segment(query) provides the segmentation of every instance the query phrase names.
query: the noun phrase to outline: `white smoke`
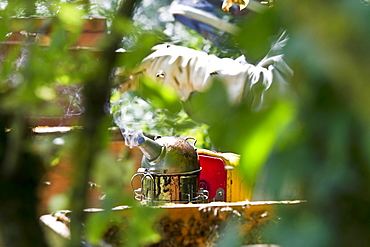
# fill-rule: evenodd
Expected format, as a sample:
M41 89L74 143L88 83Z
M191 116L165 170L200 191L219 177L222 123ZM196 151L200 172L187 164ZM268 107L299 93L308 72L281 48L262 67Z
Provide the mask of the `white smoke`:
M71 85L67 87L60 87L62 94L66 95L68 100L67 104L65 108L65 116L68 117L78 116L82 114L84 111L82 97L82 86Z
M111 102L111 112L113 116L115 124L119 127L123 136L125 140L125 144L131 148L138 145L137 139L144 136L142 130L148 128L150 129L154 127L155 123L155 117L152 111L152 107L145 101L141 97L133 96L129 93L125 93L121 95L119 100L115 102Z

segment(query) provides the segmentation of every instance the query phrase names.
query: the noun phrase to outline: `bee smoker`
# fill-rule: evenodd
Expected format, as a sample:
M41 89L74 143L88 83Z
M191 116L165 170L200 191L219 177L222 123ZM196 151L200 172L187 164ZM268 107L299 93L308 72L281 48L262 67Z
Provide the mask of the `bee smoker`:
M155 140L143 136L138 139L138 148L142 151L143 155L141 166L131 180L131 185L136 199L146 203L165 203L169 202L178 203L202 202L208 199L207 192L203 190L198 191L199 177L201 169L199 165L198 155L194 146L186 140L195 138L188 138L184 139L177 137L162 137ZM133 181L136 177L141 177L141 188L135 190L132 185Z

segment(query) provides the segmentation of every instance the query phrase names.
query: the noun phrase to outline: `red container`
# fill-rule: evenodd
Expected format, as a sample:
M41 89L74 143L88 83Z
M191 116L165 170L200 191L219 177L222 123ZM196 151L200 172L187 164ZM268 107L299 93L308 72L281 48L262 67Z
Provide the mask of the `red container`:
M200 175L199 187L208 191L210 200L225 201L227 197L226 198L227 189L226 191L227 181L227 171L225 168L225 162L220 158L207 155L203 154L199 154L200 167L202 168Z

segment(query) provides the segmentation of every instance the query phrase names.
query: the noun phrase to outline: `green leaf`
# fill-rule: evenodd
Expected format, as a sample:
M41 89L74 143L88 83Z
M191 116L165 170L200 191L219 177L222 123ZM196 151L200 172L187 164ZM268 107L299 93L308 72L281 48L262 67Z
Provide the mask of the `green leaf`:
M286 131L294 116L294 109L290 103L281 101L276 103L266 112L262 113L261 118L252 125L248 125L247 134L242 148L241 159L241 165L243 172L251 186L253 186L256 175L268 158L274 148L279 137Z
M240 47L244 52L246 54L247 60L257 61L261 59L266 55L270 48L272 41L276 40L276 36L280 33L282 27L281 22L277 13L276 8L271 8L271 9L247 19L242 23L241 30L235 39Z
M140 90L139 92L142 97L150 100L153 104L159 108L163 109L167 109L170 113L175 114L179 112L182 108L179 98L175 90L170 87L165 87L160 85L160 82L153 80L148 77L142 77L140 81Z

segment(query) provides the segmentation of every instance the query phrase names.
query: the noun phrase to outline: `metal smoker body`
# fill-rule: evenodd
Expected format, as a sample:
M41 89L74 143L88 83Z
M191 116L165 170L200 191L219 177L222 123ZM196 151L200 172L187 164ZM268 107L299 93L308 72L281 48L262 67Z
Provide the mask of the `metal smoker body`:
M141 137L138 142L139 149L143 152L142 167L138 169L137 173L131 178L131 185L134 178L138 176L141 177L141 188L134 191L136 199L145 202L161 203L172 202L181 203L196 202L200 202L204 201L208 198L205 191L198 191L200 169L198 155L194 146L187 141L188 138L184 139L176 137L161 137L154 141L146 137Z

